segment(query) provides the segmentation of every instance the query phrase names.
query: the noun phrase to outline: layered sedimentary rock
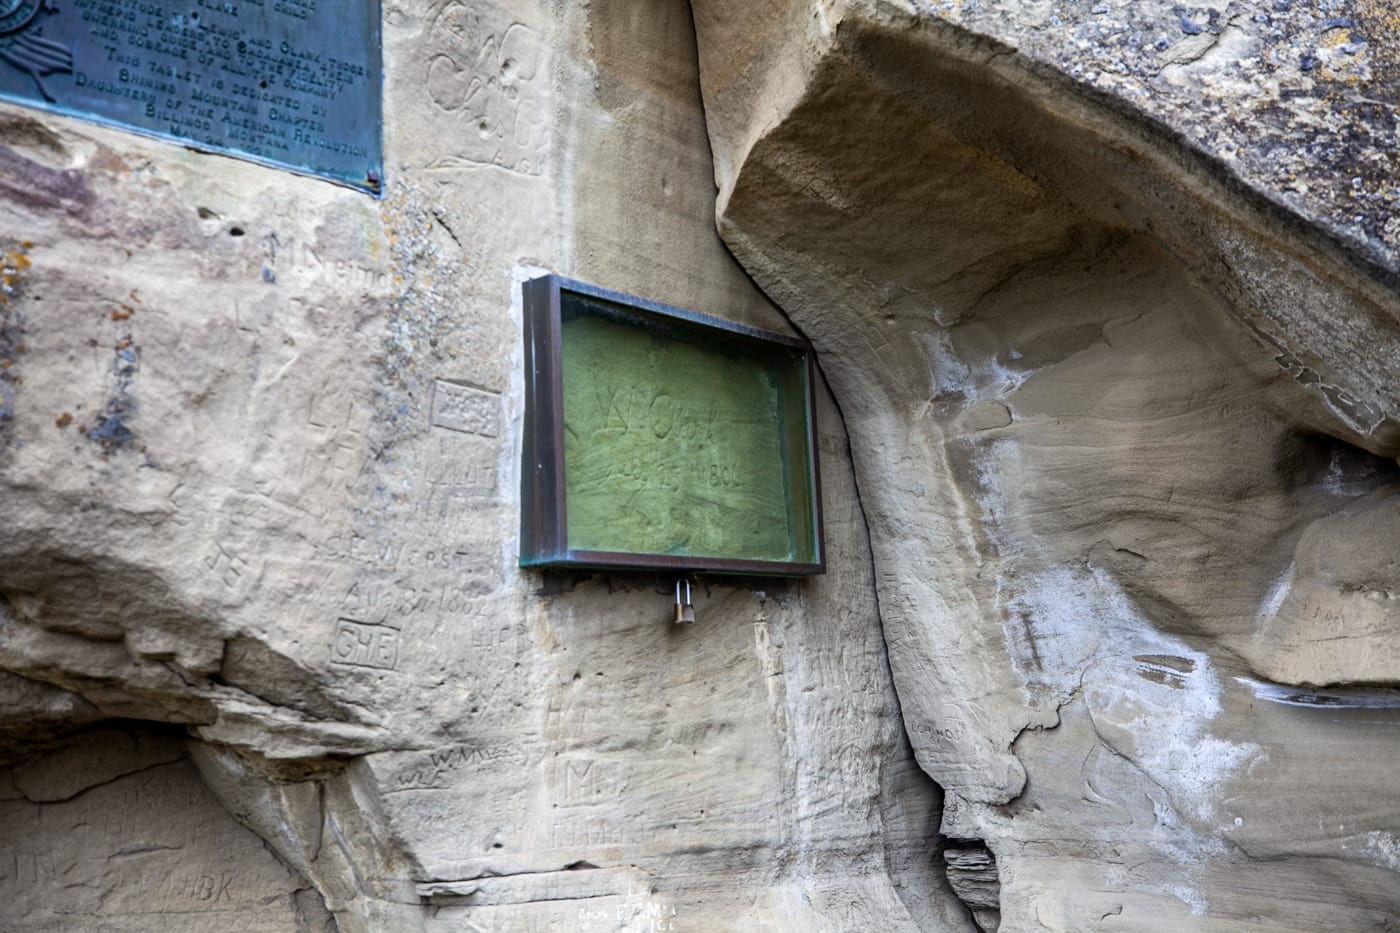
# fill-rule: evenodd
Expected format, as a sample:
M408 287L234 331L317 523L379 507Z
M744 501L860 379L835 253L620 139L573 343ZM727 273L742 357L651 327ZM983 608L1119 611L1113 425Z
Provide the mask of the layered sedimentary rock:
M864 530L836 408L821 400L830 573L811 582L703 580L694 627L672 626L669 576L545 576L516 568L522 387L519 282L547 270L762 327L788 326L719 243L690 15L685 4L385 3L386 191L383 201L327 183L12 106L0 107L0 223L7 277L0 305L0 717L7 769L0 778L0 929L595 930L937 928L965 917L938 864L939 791L912 761L888 673Z
M6 104L0 116L0 930L584 930L1377 929L1395 915L1400 828L1388 765L1397 752L1397 340L1393 40L1379 4L1275 8L982 4L443 1L384 5L385 198ZM706 579L697 590L695 626L670 625L669 576L523 573L516 565L522 385L520 282L546 270L813 340L829 383L818 401L829 573L807 581Z
M896 685L919 763L948 791L943 827L959 854L982 839L995 857L1003 929L1377 929L1395 914L1395 800L1381 775L1397 746L1396 471L1400 333L1392 168L1396 64L1381 12L1362 3L1321 14L1297 7L1193 9L1146 5L780 3L695 2L702 78L720 193L719 228L738 257L818 348L850 433ZM956 857L949 873L969 904L985 909L989 860Z
M185 735L129 723L109 723L37 755L7 771L0 787L0 828L6 841L4 867L6 928L132 931L175 928L212 931L274 929L324 931L336 928L322 897L308 881L269 850L260 837L238 823L201 778L185 747Z

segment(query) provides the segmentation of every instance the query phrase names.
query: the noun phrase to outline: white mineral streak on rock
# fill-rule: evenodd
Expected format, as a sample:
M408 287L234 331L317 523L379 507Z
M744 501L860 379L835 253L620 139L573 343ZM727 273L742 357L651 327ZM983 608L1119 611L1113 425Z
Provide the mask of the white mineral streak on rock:
M934 399L969 395L976 387L969 366L953 351L947 330L939 330L918 335L927 353L929 378L929 398Z
M1007 642L1028 690L1047 686L1065 699L1081 687L1099 736L1115 751L1140 767L1146 777L1168 794L1172 805L1203 831L1216 825L1223 789L1262 753L1256 743L1231 741L1210 734L1210 727L1221 716L1220 683L1208 655L1155 629L1104 570L1059 567L1031 579L1022 593L1008 602ZM1221 850L1217 837L1202 831L1190 849L1177 849L1175 836L1164 832L1160 841L1183 860Z
M1292 585L1295 572L1295 566L1291 561L1288 568L1278 576L1261 601L1256 617L1256 633L1261 632L1275 619Z
M1377 863L1396 872L1400 872L1400 839L1396 835L1386 831L1373 830L1367 833L1365 837L1367 854L1371 856Z
M1344 450L1334 450L1331 455L1326 472L1323 478L1323 488L1332 495L1351 497L1359 497L1369 494L1375 489L1376 477L1373 470L1357 470L1353 458L1347 457Z
M1255 698L1277 704L1317 710L1333 710L1364 709L1383 710L1400 709L1400 691L1393 689L1375 689L1359 688L1333 689L1310 687L1301 687L1260 681L1250 677L1235 677L1235 681L1248 689ZM1375 720L1372 724L1394 727L1400 723L1387 720Z
M1014 475L1021 452L1015 440L995 439L981 446L973 458L975 473L973 492L980 511L980 526L994 553L1001 553L1008 542L1006 528L1007 522L1006 507L1014 501L1003 484L1003 477ZM996 580L999 602L1004 577L999 574Z
M1195 889L1182 885L1172 885L1165 888L1166 892L1189 907L1192 916L1200 916L1205 913L1209 905L1205 898Z
M1004 620L1003 625L1013 663L1029 694L1048 688L1057 702L1063 702L1078 688L1085 671L1105 648L1115 652L1127 649L1121 637L1129 632L1131 622L1119 594L1106 588L1101 572L1059 567L1017 581L1015 590L999 589L998 594Z

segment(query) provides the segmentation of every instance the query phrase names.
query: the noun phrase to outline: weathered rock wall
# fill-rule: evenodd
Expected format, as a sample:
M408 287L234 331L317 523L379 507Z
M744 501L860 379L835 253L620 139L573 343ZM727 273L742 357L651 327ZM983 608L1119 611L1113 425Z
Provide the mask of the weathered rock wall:
M1385 145L1297 162L1295 124L1312 116L1312 140L1357 134L1356 115L1329 95L1372 95L1379 142L1394 124L1393 70L1382 30L1369 29L1372 72L1347 89L1288 61L1301 12L1210 11L1211 42L1245 41L1259 58L1220 53L1143 72L1154 34L1183 46L1204 10L1004 4L786 3L740 5L695 2L706 110L716 158L720 229L738 257L818 348L849 431L875 559L881 614L908 731L921 764L948 792L943 829L959 850L951 874L986 926L997 922L983 882L999 875L1002 929L1380 929L1396 914L1393 791L1380 775L1396 750L1397 611L1396 432L1400 315L1388 210L1335 214L1353 164L1387 164ZM1140 39L1131 64L1086 74L1102 51L1084 36ZM1281 183L1273 150L1313 186ZM1390 190L1383 169L1355 189ZM1357 195L1357 205L1391 204L1394 194Z
M7 104L0 115L0 930L474 930L1378 930L1393 921L1400 826L1390 766L1397 752L1398 324L1394 170L1395 46L1377 3L1217 7L846 2L440 1L384 6L387 191L383 199ZM545 270L813 339L831 388L820 400L829 574L806 582L707 580L693 628L670 625L668 578L523 574L515 565L522 391L519 282Z
M113 722L85 732L63 747L29 757L0 777L0 829L6 842L0 888L4 893L6 929L96 930L141 933L155 929L324 931L336 929L320 892L266 847L262 839L235 820L202 780L187 751L183 734L145 725Z
M7 278L0 314L0 720L8 769L0 774L0 929L393 930L969 929L937 863L940 792L912 761L886 663L867 541L840 416L827 396L820 407L830 573L808 583L709 581L699 590L697 625L671 626L668 578L547 578L515 568L521 391L519 282L545 269L771 329L788 325L719 243L690 12L684 3L443 2L384 5L387 192L383 202L324 183L16 107L0 106L0 225Z

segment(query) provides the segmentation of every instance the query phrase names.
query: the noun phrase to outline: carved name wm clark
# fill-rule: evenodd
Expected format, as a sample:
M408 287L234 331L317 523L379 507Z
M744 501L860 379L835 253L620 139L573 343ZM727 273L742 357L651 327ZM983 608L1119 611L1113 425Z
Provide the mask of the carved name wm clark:
M820 493L816 460L812 354L801 340L550 276L527 283L525 292L527 392L521 563L527 566L575 566L720 571L772 575L823 573Z
M380 5L377 0L195 0L179 3L151 0L0 0L0 98L133 130L184 144L325 178L376 193L382 186Z

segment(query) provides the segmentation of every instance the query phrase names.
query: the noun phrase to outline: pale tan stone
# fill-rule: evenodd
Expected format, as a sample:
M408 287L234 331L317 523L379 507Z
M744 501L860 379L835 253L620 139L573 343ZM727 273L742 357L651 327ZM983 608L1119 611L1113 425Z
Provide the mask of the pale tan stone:
M193 739L175 763L181 783L152 785L152 807L193 787L263 839L256 886L315 900L341 930L969 929L936 861L940 790L914 766L888 672L865 531L838 409L823 392L819 401L830 573L808 582L701 580L694 627L670 624L669 577L541 576L515 567L522 402L519 282L547 270L780 332L791 328L720 243L690 13L685 3L446 2L385 5L386 197L381 201L321 182L4 104L0 140L12 154L0 203L0 237L29 261L17 297L25 343L0 462L0 657L4 736L18 762L0 780L0 806L19 806L31 823L0 839L0 855L29 851L32 827L71 801L31 802L122 775L107 744L75 739L42 759L32 749L90 719L123 718L184 727ZM93 889L112 906L92 923L137 930L164 896L109 873ZM0 928L41 929L53 912L90 909L84 895L49 885L0 906ZM307 929L292 913L248 915L249 929ZM127 846L123 831L94 832L101 852ZM203 825L183 802L166 815L177 826Z
M244 930L259 933L289 930L324 931L335 927L318 894L264 846L263 840L237 823L200 779L177 738L128 726L81 733L50 753L33 757L11 773L22 795L0 801L0 837L5 840L4 860L0 864L0 891L6 927L23 930L186 931Z
M724 0L696 0L702 82L720 192L719 228L738 258L817 347L845 417L875 561L880 610L906 725L920 763L947 791L942 829L956 847L990 846L1001 882L1000 915L976 918L1004 929L1373 929L1396 911L1388 847L1397 829L1389 784L1352 793L1395 755L1393 701L1387 692L1344 686L1321 692L1303 686L1394 683L1395 469L1400 306L1392 290L1394 240L1348 241L1350 253L1318 233L1347 223L1273 188L1258 154L1293 131L1243 118L1233 136L1219 121L1232 52L1250 45L1229 28L1207 29L1193 72L1080 74L1101 51L1095 29L1178 25L1165 7L1098 5L1093 14L1022 4L771 3L754 6L748 23ZM955 887L982 910L987 890L955 865ZM1204 131L1178 109L1189 94L1205 97ZM1341 181L1345 160L1307 166L1309 177ZM1238 99L1237 116L1269 103L1278 87ZM1338 794L1310 796L1337 769Z
M1274 42L1260 22L1231 14L1188 27L1164 3L1060 13L1046 4L833 2L442 0L384 5L386 198L7 104L0 106L0 249L9 271L0 323L0 696L0 929L512 931L1131 929L1276 930L1377 929L1397 912L1395 575L1398 337L1391 185L1370 169L1386 138L1345 156L1366 166L1356 221L1314 145L1347 126L1306 126L1320 73L1371 82L1392 46L1320 52L1316 70L1289 58L1279 84L1238 68ZM813 340L831 389L818 395L829 573L807 581L702 579L694 627L670 624L670 577L525 573L515 563L523 386L519 283L546 270ZM1112 72L1095 26L1177 29L1153 67ZM1288 131L1238 136L1227 102L1256 122L1275 104ZM1303 141L1281 166L1292 189L1268 175L1267 145Z

